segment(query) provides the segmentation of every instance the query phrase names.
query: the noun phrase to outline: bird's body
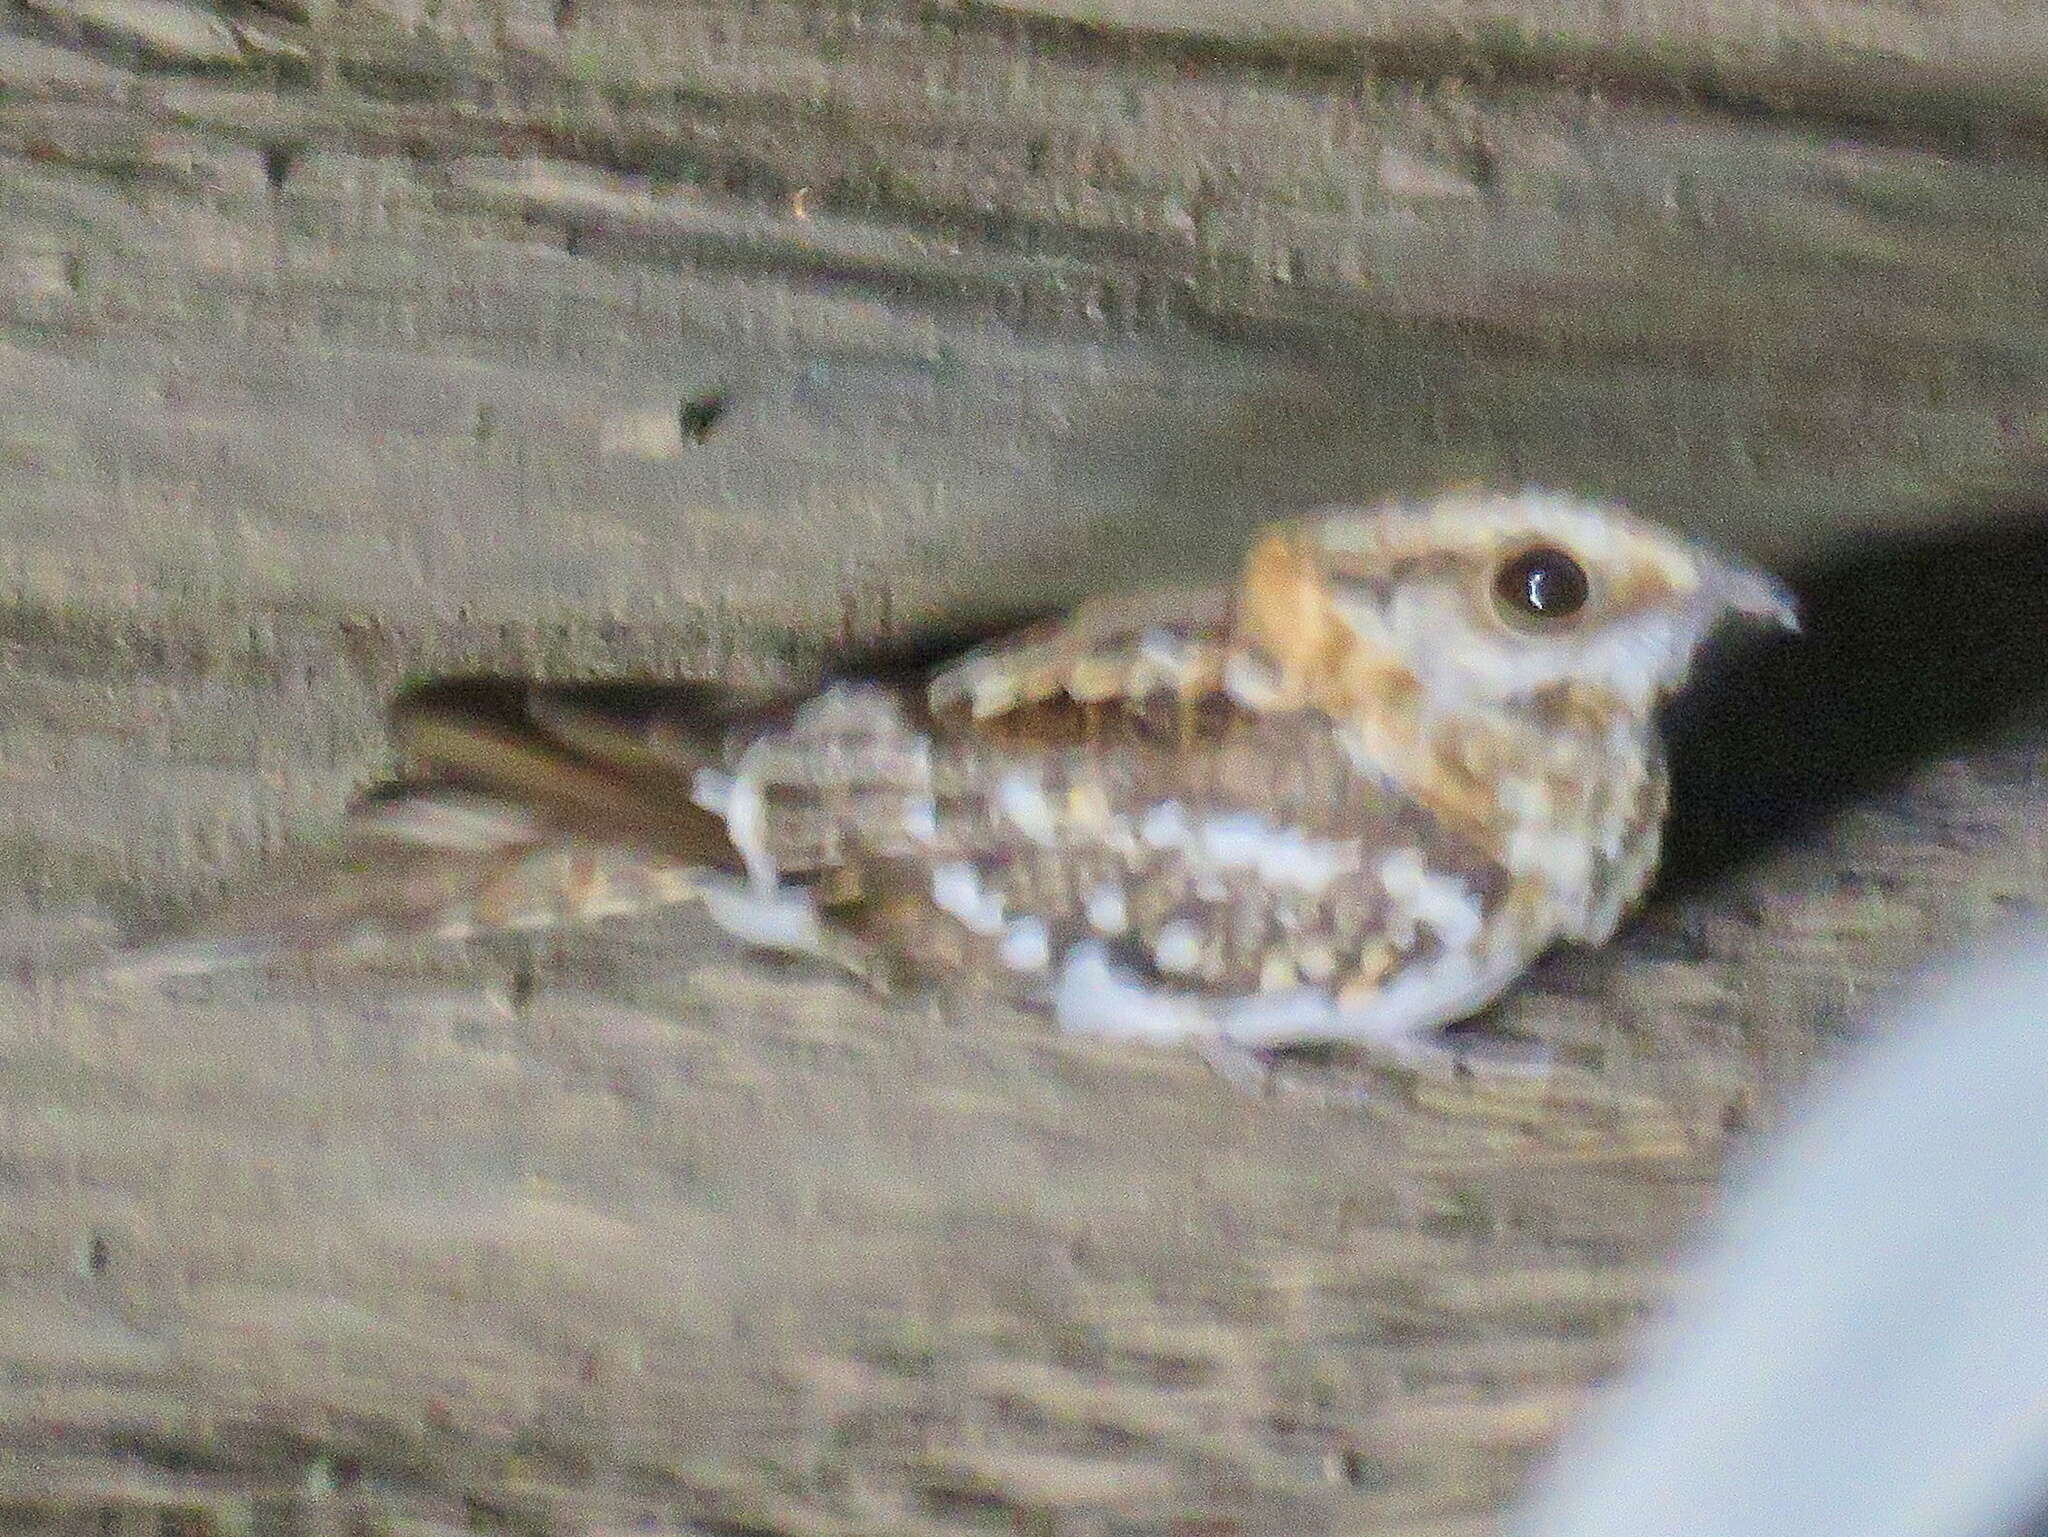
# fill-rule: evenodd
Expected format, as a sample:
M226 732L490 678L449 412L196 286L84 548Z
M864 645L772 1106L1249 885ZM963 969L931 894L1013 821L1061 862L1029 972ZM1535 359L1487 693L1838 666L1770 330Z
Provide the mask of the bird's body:
M1104 598L908 683L853 679L801 701L742 705L687 686L623 710L552 690L429 690L399 709L396 734L423 777L378 795L357 812L345 850L241 927L249 947L540 926L700 897L718 923L755 945L827 955L888 986L912 981L1046 1005L1069 1030L1246 1049L1323 1039L1410 1042L1483 1006L1556 940L1604 941L1653 875L1666 790L1654 715L1708 629L1730 608L1791 619L1779 588L1619 513L1532 494L1329 514L1268 530L1231 587Z

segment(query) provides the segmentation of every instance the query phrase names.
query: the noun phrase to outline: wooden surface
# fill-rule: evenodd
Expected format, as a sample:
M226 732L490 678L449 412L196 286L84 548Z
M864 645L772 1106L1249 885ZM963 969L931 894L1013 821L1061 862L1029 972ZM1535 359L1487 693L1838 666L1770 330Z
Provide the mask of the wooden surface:
M1056 6L284 0L218 12L172 0L29 0L0 15L0 849L0 1520L99 1531L645 1530L702 1533L1477 1533L1669 1287L1669 1259L1739 1139L1848 1039L1901 968L2048 895L2043 492L2048 27L2024 4L1461 4ZM1063 1042L1034 1018L878 1003L824 976L740 961L678 915L545 945L314 967L146 994L61 979L131 925L202 904L381 770L381 700L422 668L791 678L836 650L899 646L1111 585L1218 571L1252 523L1288 507L1467 478L1616 495L1800 576L1811 638L1727 665L1681 712L1678 859L1671 890L1613 952L1559 960L1505 1010L1566 1063L1543 1087L1402 1081L1350 1060L1299 1063L1274 1099L1236 1097L1184 1058Z

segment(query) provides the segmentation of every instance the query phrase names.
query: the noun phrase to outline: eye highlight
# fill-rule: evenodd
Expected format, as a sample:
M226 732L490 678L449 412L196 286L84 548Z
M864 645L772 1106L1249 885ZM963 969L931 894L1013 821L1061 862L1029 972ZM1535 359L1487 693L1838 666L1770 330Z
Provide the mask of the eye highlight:
M1570 619L1584 608L1590 595L1590 583L1584 568L1567 552L1554 546L1538 545L1526 549L1504 562L1496 571L1492 584L1493 599L1504 617L1522 624L1549 624Z

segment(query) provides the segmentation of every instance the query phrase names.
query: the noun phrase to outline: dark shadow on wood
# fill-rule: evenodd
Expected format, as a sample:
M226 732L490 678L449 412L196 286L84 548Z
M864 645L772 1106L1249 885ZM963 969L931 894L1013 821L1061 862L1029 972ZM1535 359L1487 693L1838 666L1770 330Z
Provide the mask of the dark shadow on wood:
M867 677L893 683L914 683L975 648L1058 616L1061 610L1053 608L1004 609L963 623L919 627L882 640L864 642L833 652L824 669L825 681Z
M402 726L408 718L443 711L508 727L523 727L531 722L534 701L538 696L568 706L600 711L617 718L623 724L659 715L718 721L757 706L762 700L712 681L631 679L540 685L529 679L506 675L476 674L423 679L408 685L391 703L390 716L394 726Z
M418 714L446 711L511 727L530 723L536 699L603 712L625 723L657 716L700 720L708 725L750 716L761 709L808 696L817 687L853 678L911 685L974 648L1056 616L1057 609L1003 610L962 623L916 627L888 637L834 649L821 660L817 682L784 695L738 689L713 680L645 677L544 684L509 674L461 674L417 679L407 684L392 701L389 714L396 725Z
M1707 671L1674 708L1667 727L1674 772L1674 802L1660 892L1670 896L1700 886L1846 804L1901 777L1918 764L1981 738L2048 694L2048 504L2021 506L1950 534L1884 541L1794 578L1802 601L1804 636L1762 645Z

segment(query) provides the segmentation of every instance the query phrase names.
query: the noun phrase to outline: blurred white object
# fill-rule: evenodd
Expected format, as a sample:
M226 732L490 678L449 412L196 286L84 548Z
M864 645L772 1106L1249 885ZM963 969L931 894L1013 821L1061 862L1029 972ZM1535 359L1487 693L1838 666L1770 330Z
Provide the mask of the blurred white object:
M2014 1537L2048 1518L2048 929L2036 928L1927 974L1890 1019L1891 1030L1745 1176L1677 1314L1648 1343L1642 1364L1567 1442L1506 1537Z

